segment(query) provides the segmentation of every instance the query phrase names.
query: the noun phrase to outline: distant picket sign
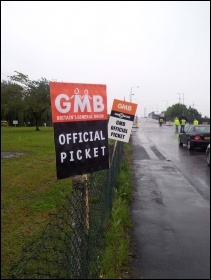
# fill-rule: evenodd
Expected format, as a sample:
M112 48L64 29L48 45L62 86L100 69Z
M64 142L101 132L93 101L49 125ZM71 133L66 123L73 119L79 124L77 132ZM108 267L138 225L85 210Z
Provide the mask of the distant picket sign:
M107 123L107 104L106 85L68 83L50 82L50 92L53 124L54 128L54 135L56 158L57 178L60 179L72 176L85 174L109 168L108 132Z
M109 118L108 129L108 138L111 139L120 141L125 142L129 142L129 140L134 120L137 107L137 104L125 101L114 99L112 108L111 113Z

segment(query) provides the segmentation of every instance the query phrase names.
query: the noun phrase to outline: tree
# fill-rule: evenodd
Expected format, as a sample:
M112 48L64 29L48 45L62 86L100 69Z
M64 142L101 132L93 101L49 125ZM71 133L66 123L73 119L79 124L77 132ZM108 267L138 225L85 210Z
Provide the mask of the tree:
M188 110L188 114L187 117L190 118L199 118L203 115L200 113L195 109L190 106L189 106Z
M28 79L28 76L16 71L13 71L17 73L16 75L10 76L9 76L11 80L21 85L23 89L24 109L28 113L32 114L35 120L36 131L40 130L38 126L42 116L50 107L50 93L49 82L47 79L43 78L37 81L32 80L32 81Z
M182 116L182 115L186 116L187 114L187 107L185 105L178 103L169 107L168 108L166 114L167 117L173 117L173 118Z
M201 115L196 109L190 107L190 105L188 109L184 104L178 103L168 107L168 108L166 112L166 116L168 117L172 117L172 118L184 116L189 119L191 119L194 115L194 118L198 118L202 116Z
M4 120L12 121L12 119L17 119L20 113L21 114L22 113L24 106L24 100L23 89L20 85L13 83L15 82L7 81L3 80L1 83L1 119Z

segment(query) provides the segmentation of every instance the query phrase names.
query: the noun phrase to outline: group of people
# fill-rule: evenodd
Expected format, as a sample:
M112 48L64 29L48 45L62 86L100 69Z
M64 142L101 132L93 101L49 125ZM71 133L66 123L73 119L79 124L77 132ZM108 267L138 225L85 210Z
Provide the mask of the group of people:
M187 120L186 117L182 117L178 118L176 117L174 120L174 124L176 129L176 133L178 133L179 129L179 124L180 126L180 133L184 133L186 131L184 131ZM164 118L160 117L159 120L159 124L161 128L162 126L162 125L164 122ZM198 125L198 123L199 123L197 119L194 119L193 124L194 125Z
M182 118L178 119L177 116L174 121L175 129L176 127L176 131L177 133L179 129L179 125L181 126L180 131L180 133L184 133L184 129L186 124L186 118ZM198 125L198 120L196 119L194 119L193 123L194 125Z

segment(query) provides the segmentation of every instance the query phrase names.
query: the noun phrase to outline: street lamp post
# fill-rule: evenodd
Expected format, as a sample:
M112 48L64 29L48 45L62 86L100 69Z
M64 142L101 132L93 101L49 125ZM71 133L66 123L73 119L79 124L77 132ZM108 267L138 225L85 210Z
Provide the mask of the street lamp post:
M179 94L179 102L180 104L181 94L183 95L183 101L182 114L184 114L184 93L176 93Z
M184 104L184 93L180 93L183 95L183 106Z
M178 93L176 94L179 94L179 104L181 99L181 94L183 95L183 106L184 104L184 93Z
M181 100L180 93L176 93L179 94L179 104L180 102L180 98Z
M139 88L139 86L133 86L135 87L131 87L129 98L129 101L132 102L132 95L135 95L132 93L132 89L135 88Z
M168 100L163 100L161 101L166 101L166 110L167 112L168 104Z

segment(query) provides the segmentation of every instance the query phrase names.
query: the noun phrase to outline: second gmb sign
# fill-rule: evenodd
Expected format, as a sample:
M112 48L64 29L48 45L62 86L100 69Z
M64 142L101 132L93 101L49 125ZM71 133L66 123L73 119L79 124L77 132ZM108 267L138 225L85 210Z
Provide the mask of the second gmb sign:
M134 120L137 107L137 104L125 101L114 99L112 108L111 113L109 118L108 129L108 138L124 142L129 142L130 135Z

